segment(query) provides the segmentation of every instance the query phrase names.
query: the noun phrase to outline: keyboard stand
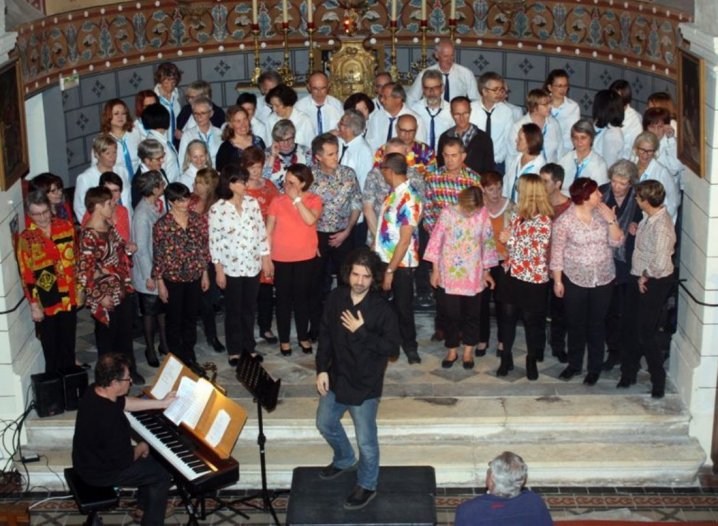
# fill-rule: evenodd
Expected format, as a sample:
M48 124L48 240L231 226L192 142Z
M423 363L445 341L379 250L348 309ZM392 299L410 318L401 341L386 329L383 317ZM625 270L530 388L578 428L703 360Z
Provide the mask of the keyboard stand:
M243 501L239 499L231 501L226 501L218 496L220 489L212 494L204 493L197 495L192 495L183 484L177 483L177 488L180 498L189 518L186 526L198 526L200 521L204 520L210 515L224 509L230 509L247 520L251 519L248 515L236 508L236 504ZM206 504L207 498L213 501L217 504L212 510L208 512Z
M281 526L274 509L272 501L288 491L269 491L267 487L266 460L266 453L265 449L266 439L263 429L263 407L269 412L274 410L276 406L281 380L274 380L261 365L259 361L254 358L248 353L242 353L236 371L236 377L255 399L257 407L258 427L258 435L257 442L259 449L262 487L260 492L255 494L244 497L237 500L248 506L271 514L276 525ZM261 497L262 503L261 507L251 501Z

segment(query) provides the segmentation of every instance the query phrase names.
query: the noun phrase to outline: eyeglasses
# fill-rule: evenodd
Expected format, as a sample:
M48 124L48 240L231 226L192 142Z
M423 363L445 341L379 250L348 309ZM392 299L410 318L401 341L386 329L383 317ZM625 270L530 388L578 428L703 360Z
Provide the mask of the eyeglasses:
M193 112L193 115L196 116L202 116L209 115L211 112L211 110L206 110L208 111L201 111L203 112L197 111L199 112Z
M653 154L657 151L654 149L647 149L638 147L637 150L638 152L646 154Z
M442 89L442 85L440 84L438 85L424 85L423 88L424 90L431 91L437 91Z
M502 87L489 88L487 87L484 89L493 93L502 92L506 92L506 89Z
M51 214L51 210L49 208L39 212L28 212L28 216L29 215L33 217L42 217Z
M133 381L131 377L127 377L129 378L125 378L117 379L118 382L127 382L131 384Z
M287 143L291 142L295 140L295 136L290 136L280 139L275 140L279 143Z

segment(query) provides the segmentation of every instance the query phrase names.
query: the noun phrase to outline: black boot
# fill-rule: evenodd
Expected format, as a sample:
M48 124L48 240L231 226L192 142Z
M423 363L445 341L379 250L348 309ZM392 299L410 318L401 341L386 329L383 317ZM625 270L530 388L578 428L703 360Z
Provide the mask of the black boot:
M511 353L507 353L504 349L500 355L501 360L500 365L496 373L497 377L507 376L509 371L513 369L513 359Z
M543 362L544 360L544 348L541 348L541 349L535 352L535 358L537 362Z
M526 375L528 380L537 380L539 376L537 366L537 360L534 356L527 355L526 360Z

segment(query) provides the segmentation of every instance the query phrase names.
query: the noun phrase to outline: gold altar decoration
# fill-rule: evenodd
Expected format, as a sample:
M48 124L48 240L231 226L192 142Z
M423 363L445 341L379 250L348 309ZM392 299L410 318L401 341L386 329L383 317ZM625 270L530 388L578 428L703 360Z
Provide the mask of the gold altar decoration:
M373 79L376 73L377 65L374 55L364 48L364 37L350 36L352 37L340 37L341 46L339 50L333 54L329 62L330 78L330 92L342 101L352 94L360 92L373 93Z

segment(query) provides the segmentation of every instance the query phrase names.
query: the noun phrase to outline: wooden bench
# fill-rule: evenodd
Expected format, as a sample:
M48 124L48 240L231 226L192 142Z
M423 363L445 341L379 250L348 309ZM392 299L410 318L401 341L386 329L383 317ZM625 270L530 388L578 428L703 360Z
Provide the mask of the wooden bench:
M119 492L113 487L98 487L92 486L84 482L73 468L65 468L64 473L65 479L77 505L79 510L82 514L87 515L87 519L84 524L87 526L102 524L101 520L98 516L98 512L108 510L117 507L119 500Z

